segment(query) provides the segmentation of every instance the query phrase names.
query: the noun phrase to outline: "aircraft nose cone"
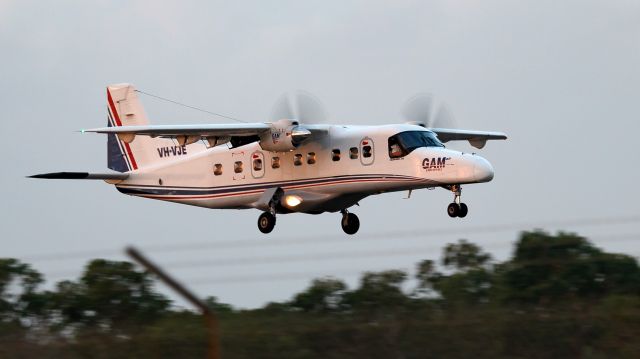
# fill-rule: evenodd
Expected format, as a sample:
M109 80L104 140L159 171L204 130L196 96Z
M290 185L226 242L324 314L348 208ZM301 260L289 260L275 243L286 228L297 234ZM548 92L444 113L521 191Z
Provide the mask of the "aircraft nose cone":
M477 182L488 182L492 180L494 176L494 170L490 162L483 158L478 156L475 161L474 170L474 177Z

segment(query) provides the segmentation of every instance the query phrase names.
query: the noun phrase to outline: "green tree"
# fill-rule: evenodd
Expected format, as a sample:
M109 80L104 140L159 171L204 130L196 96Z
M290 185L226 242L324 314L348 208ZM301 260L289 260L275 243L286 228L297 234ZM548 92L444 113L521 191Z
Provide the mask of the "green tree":
M31 266L13 258L0 258L0 357L4 358L15 357L15 352L13 348L20 347L24 348L29 346L27 339L36 329L46 325L44 307L47 303L42 293L36 290L43 281L41 274L35 270ZM35 355L36 351L30 351Z
M418 296L429 297L434 298L438 293L435 288L435 287L439 281L443 278L443 274L437 271L435 262L432 260L423 260L417 264L415 277L417 281L417 285L414 294Z
M484 268L491 262L491 255L485 252L477 245L466 240L462 239L457 242L458 243L447 244L443 251L442 259L442 263L445 267L454 269L458 271L464 271L473 269Z
M208 296L210 297L205 298L204 303L216 314L229 314L234 312L234 308L229 304L219 302L218 298L214 296Z
M149 272L136 270L131 262L112 261L101 259L97 259L90 262L78 282L64 281L59 283L56 290L52 295L54 305L59 311L67 324L75 323L90 326L99 325L104 328L152 321L165 312L169 305L169 301L163 296L154 291L151 278Z
M41 312L45 303L44 298L36 291L38 287L43 281L42 275L29 265L12 258L0 259L0 321L9 321L32 315Z
M338 310L342 308L343 297L346 292L347 288L346 284L339 280L332 278L313 279L312 285L304 291L296 295L290 303L291 308L297 309L307 312L324 313Z
M402 286L407 278L406 272L398 270L390 270L379 272L366 272L361 279L359 288L345 294L344 299L345 304L349 307L358 310L358 309L371 310L382 308L400 307L408 302L408 298L402 290Z
M596 247L583 237L573 234L561 232L554 236L542 231L524 232L517 243L513 259L502 264L499 269L503 290L503 298L509 302L546 304L552 302L574 298L598 298L611 294L640 294L640 268L634 258L626 255L606 253Z
M485 252L477 245L466 240L459 240L458 242L447 244L443 250L441 260L442 265L451 271L450 274L443 274L435 270L435 264L431 261L424 261L419 264L416 276L418 280L418 290L432 295L439 294L444 304L450 307L458 307L462 305L473 305L487 303L490 297L494 279L493 269L491 265L491 255Z
M348 290L346 284L335 278L319 278L291 300L283 303L270 303L261 309L236 310L212 297L205 300L219 314L222 354L225 358L418 358L429 357L466 358L471 356L498 358L574 357L597 358L640 358L640 342L632 340L640 330L640 270L635 259L629 256L603 252L581 236L563 233L527 232L520 236L511 258L501 263L494 262L478 245L465 241L447 245L442 252L441 268L432 260L419 262L416 274L418 299L404 295L407 273L400 271L364 273L356 290ZM207 338L202 316L193 311L167 307L168 300L154 292L149 274L138 270L131 263L100 260L92 261L78 280L60 282L53 292L40 292L37 287L42 278L27 266L15 260L1 260L0 265L0 287L7 320L0 320L0 358L36 357L41 358L146 358L203 357L206 353ZM44 326L29 325L31 319L43 317ZM41 299L35 300L25 297L25 292ZM24 312L25 308L42 308Z
M433 287L441 296L444 304L451 307L468 306L489 303L495 280L493 270L482 268L475 269L469 269L463 272L458 272L442 277L435 283Z

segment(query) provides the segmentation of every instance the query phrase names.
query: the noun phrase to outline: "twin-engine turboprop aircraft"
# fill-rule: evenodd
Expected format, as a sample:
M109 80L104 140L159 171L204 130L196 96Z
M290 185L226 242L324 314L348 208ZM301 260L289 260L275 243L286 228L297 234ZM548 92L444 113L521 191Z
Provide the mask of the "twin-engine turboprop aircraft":
M386 192L442 187L453 192L455 200L446 208L450 217L466 217L469 208L460 201L462 184L490 182L495 172L487 160L475 154L446 149L442 142L465 140L477 148L483 148L487 140L507 139L504 133L433 128L421 123L374 126L321 125L302 123L321 116L319 108L312 98L301 93L297 98L282 98L273 122L259 123L188 125L150 125L133 86L127 83L107 86L108 127L90 129L81 131L107 134L108 166L114 173L61 172L30 176L36 178L75 179L99 179L114 185L121 192L130 195L215 209L258 209L264 212L258 218L258 229L265 234L271 232L276 224L276 215L295 212L314 214L339 211L342 215L341 226L346 234L355 234L359 228L359 217L347 210L365 197ZM411 107L420 111L420 102Z

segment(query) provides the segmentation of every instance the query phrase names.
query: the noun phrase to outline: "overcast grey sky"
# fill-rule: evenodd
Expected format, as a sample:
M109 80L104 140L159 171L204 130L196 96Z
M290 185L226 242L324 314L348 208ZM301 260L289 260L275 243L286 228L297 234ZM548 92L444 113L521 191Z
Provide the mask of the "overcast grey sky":
M215 295L235 305L250 307L288 298L316 276L333 274L354 284L361 270L410 269L419 259L439 257L441 246L462 237L478 242L499 258L506 258L519 231L536 227L573 230L591 237L603 248L638 255L640 232L638 133L640 129L640 2L634 0L606 1L180 1L52 1L0 0L0 99L3 142L0 257L17 257L29 262L53 280L75 277L86 261L97 256L123 260L122 247L134 243L202 295ZM489 143L481 152L497 169L494 182L464 187L463 197L471 212L464 220L451 220L444 211L452 196L444 190L421 191L404 201L405 192L367 198L355 210L362 222L360 234L347 238L339 227L339 214L280 216L275 231L269 236L260 235L255 224L259 211L209 210L124 196L102 182L39 181L25 179L24 175L57 170L104 170L106 166L106 138L73 132L78 129L105 125L105 85L120 82L133 82L139 89L250 121L265 121L274 102L283 91L303 88L321 98L335 123L378 124L401 121L399 113L404 101L416 92L429 91L449 104L460 127L507 132L509 141ZM212 116L142 97L151 121L156 124L222 122ZM470 151L466 144L450 146Z

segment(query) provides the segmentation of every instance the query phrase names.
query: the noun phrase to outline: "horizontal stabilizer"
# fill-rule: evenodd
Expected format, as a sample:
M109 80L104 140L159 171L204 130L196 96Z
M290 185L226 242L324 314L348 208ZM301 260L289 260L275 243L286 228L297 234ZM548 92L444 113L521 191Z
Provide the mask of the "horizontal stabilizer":
M29 178L48 179L70 179L93 180L118 181L124 180L130 176L126 173L99 173L77 172L52 172L54 173L35 174L37 175L28 176Z

